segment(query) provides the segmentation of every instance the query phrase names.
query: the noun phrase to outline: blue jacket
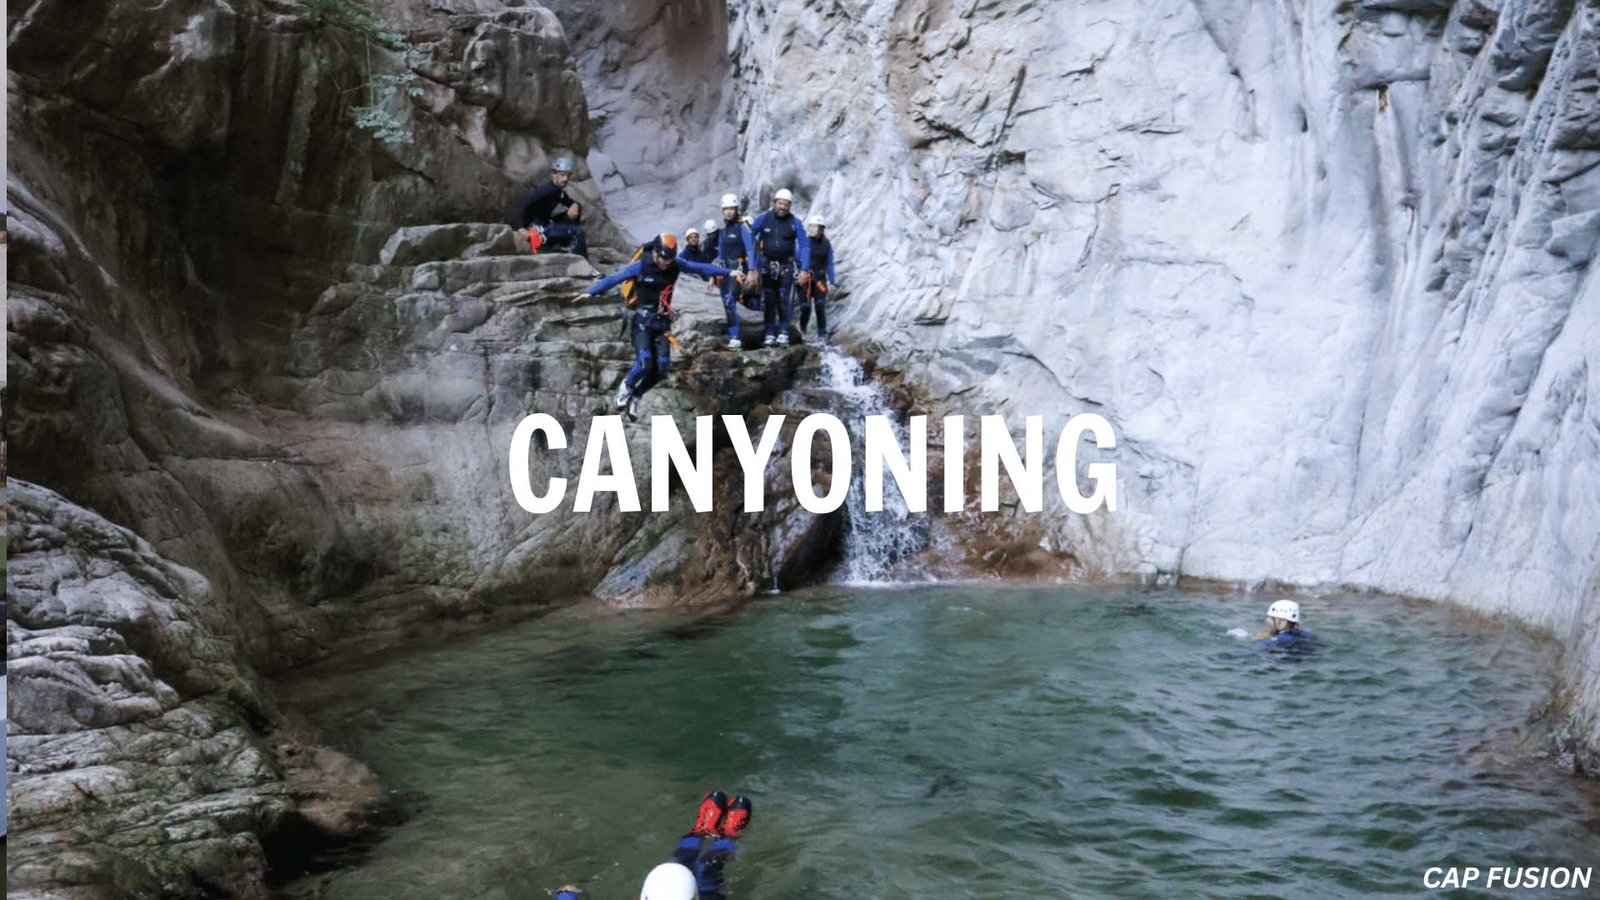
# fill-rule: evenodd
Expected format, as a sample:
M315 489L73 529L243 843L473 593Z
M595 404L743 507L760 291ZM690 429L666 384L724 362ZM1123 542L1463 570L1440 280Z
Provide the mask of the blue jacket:
M743 259L747 267L754 267L756 255L750 227L736 220L737 233L729 233L728 225L726 221L709 235L703 237L703 241L714 249L717 258L726 263ZM742 244L742 255L740 251Z
M1289 631L1281 632L1271 637L1255 640L1256 649L1279 651L1309 649L1314 643L1313 633L1300 629Z
M640 284L641 288L654 288L654 294L660 294L660 288L675 283L680 270L706 278L732 275L731 270L716 265L694 262L679 255L663 269L658 269L651 263L650 281L657 281L661 284ZM630 278L638 279L645 274L646 259L643 257L591 286L586 293L591 296L597 296L616 287Z
M788 230L793 229L793 252L787 255L779 253L779 261L796 260L809 263L810 253L809 237L799 218L791 212L789 215L780 217L771 209L760 215L754 222L751 228L756 240L756 268L760 268L768 256L790 240Z

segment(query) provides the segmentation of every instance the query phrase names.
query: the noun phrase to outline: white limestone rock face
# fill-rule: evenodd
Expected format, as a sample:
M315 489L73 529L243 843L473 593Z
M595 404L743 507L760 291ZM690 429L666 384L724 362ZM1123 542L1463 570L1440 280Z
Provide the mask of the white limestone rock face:
M587 95L594 132L589 166L604 192L609 214L639 241L661 231L682 232L716 215L719 196L737 185L737 135L731 125L730 62L723 48L728 36L725 10L713 0L651 0L595 3L584 0L550 0L546 5L558 16L570 40Z
M1600 425L1595 252L1600 233L1600 4L1592 0L1484 0L1293 5L1237 0L1016 4L935 0L760 0L728 9L733 114L744 193L764 197L783 185L830 219L847 291L837 321L849 340L927 390L933 412L1043 414L1052 425L1079 411L1101 411L1118 427L1122 509L1086 520L1052 509L1049 538L1095 571L1367 587L1453 601L1548 628L1566 642L1581 732L1600 747Z

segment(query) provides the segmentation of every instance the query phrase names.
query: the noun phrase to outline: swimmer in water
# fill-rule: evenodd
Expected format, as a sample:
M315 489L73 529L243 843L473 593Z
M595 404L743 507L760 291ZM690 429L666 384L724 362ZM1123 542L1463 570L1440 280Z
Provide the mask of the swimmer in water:
M1312 634L1301 627L1301 611L1298 603L1291 600L1278 600L1271 604L1267 612L1266 622L1267 630L1253 635L1257 649L1283 649L1302 648L1310 645L1313 638Z
M673 861L659 865L650 872L641 889L640 900L726 900L723 885L723 869L735 853L737 840L749 825L753 811L751 801L742 795L730 800L724 792L714 789L703 798L690 832L681 838L673 854ZM581 891L576 885L566 885L556 891L555 900L581 900Z

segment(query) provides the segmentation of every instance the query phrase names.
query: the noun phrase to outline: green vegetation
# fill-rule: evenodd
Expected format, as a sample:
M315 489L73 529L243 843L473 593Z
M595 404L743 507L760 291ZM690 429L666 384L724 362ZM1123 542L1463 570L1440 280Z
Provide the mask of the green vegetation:
M418 97L422 92L415 69L419 53L415 46L373 10L368 0L303 0L302 6L308 18L334 35L336 44L347 54L353 56L359 51L364 58L365 82L340 92L364 91L366 103L352 108L351 113L356 126L370 133L391 148L410 144L413 138L410 116L403 111L398 113L393 110L395 96ZM400 71L396 72L375 71L372 53L374 47L379 48L381 61L386 52L399 54ZM348 41L355 41L356 47L352 48Z

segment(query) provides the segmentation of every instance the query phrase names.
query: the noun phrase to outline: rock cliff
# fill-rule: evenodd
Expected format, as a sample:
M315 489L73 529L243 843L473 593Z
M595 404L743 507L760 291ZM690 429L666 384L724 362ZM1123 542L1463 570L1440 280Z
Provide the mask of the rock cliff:
M806 514L785 489L761 516L744 516L728 495L697 517L680 494L672 515L622 514L611 501L590 515L527 515L511 499L505 465L513 426L534 409L568 422L573 454L537 454L538 465L576 475L592 414L604 414L628 359L614 300L568 303L595 270L575 255L528 255L506 226L489 224L558 152L584 158L590 125L561 24L544 8L466 2L364 16L356 3L192 2L145 10L44 3L13 15L11 32L7 417L13 493L7 651L13 668L12 823L8 887L16 896L262 896L266 878L305 842L358 834L376 791L362 768L309 741L276 709L263 677L335 654L346 661L461 624L595 594L617 603L713 602L810 579L835 550L840 517ZM782 394L820 364L810 349L715 355L720 307L702 287L684 285L684 347L671 383L648 398L644 414L783 413ZM629 239L609 221L594 181L578 173L597 260L613 266ZM383 97L375 77L413 70L412 86L387 97L377 127L410 133L392 144L356 127L361 98ZM731 493L733 454L716 432L717 483ZM632 428L633 459L648 460L643 427Z
M832 222L849 292L841 322L849 339L929 392L931 411L1003 411L1013 417L1099 411L1117 424L1124 507L1112 516L1051 515L1046 539L1099 572L1369 588L1456 602L1549 629L1564 641L1580 732L1600 747L1600 306L1600 5L1592 0L1372 0L1319 4L1214 0L1053 4L768 0L729 11L730 134L737 134L742 193L759 201L785 185Z
M13 475L8 651L14 670L10 890L52 896L259 896L280 845L305 829L329 837L358 831L373 788L360 766L307 742L275 709L263 676L350 647L371 649L585 593L627 604L714 600L813 578L846 524L783 504L752 520L721 496L717 515L525 515L510 502L502 468L512 426L534 408L568 421L578 448L626 363L611 307L566 303L592 272L578 257L521 255L500 213L558 154L573 154L598 261L614 265L634 234L698 223L727 188L759 203L784 186L829 218L842 260L842 335L900 398L935 413L1104 414L1118 426L1123 507L1115 516L944 519L929 569L971 571L1026 545L1037 571L1350 585L1452 601L1529 622L1561 637L1579 737L1600 748L1600 346L1600 3L1595 0L1366 0L1310 5L1231 0L1018 4L916 0L564 3L185 0L150 8L37 0L10 15L8 448ZM687 286L686 358L644 411L676 416L814 409L821 362L813 351L717 354L714 301ZM572 475L577 454L538 463Z

